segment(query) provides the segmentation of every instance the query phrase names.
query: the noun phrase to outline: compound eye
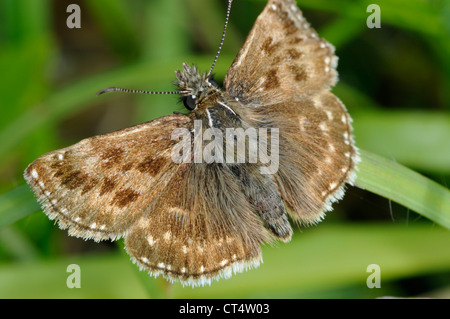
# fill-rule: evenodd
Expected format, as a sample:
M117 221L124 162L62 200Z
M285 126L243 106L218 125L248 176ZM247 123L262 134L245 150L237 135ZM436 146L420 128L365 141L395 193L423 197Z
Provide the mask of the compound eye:
M186 108L191 111L195 109L196 107L196 98L192 97L194 96L189 95L183 99L183 103Z

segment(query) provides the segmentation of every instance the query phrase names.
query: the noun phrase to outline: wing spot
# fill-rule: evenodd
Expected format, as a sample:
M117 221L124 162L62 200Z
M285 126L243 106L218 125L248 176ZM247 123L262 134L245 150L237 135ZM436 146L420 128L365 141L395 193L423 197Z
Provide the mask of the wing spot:
M64 175L68 173L69 172L73 171L73 166L71 165L60 166L60 165L63 163L54 163L52 166L58 164L56 165L61 167L59 167L59 168L53 176L54 177L59 177ZM55 166L54 168L56 168Z
M334 117L333 116L332 112L328 110L326 111L325 111L327 116L329 120L333 120Z
M295 81L300 82L305 81L308 77L308 75L303 65L299 66L294 64L295 65L289 65L289 68L291 72L294 76Z
M148 156L148 157L144 159L144 161L140 163L137 167L138 170L142 173L146 173L152 176L156 176L160 171L166 163L168 161L165 159L160 157L156 158L153 156Z
M112 180L110 178L106 178L103 180L103 184L100 190L100 191L99 195L102 196L107 193L111 192L116 186L116 183Z
M290 48L285 50L286 56L290 59L294 60L299 59L302 55L303 54L296 49L294 48Z
M149 244L151 247L155 245L156 242L150 234L147 238L147 240Z
M37 179L39 176L36 170L34 168L31 172L31 174L32 178Z
M131 163L124 164L121 169L124 172L126 172L132 169L133 167L133 163L129 162Z
M303 41L303 39L299 37L292 37L294 38L290 38L287 40L287 44L291 45L295 45Z
M112 148L109 148L104 152L101 154L100 158L103 160L120 159L118 158L122 157L124 152L123 149L114 147L110 147Z
M267 53L267 54L269 57L273 55L273 54L277 49L280 45L280 42L274 43L273 42L273 38L269 36L270 37L266 38L261 46L261 49L262 53Z
M266 79L264 87L267 90L278 88L280 84L279 81L277 74L277 70L275 69L271 69L265 74Z
M172 232L168 231L164 234L163 238L167 241L170 241L171 237L171 233Z
M81 195L83 195L88 192L97 185L99 181L95 178L90 178L92 179L87 180L84 185L83 190L82 189Z
M294 22L291 20L289 20L284 23L283 22L283 27L285 31L287 36L288 36L296 32L297 32L298 29Z
M301 116L299 119L299 125L301 130L304 131L305 129L306 120L304 116Z
M121 207L121 208L126 206L133 202L135 202L140 195L139 193L134 191L131 189L126 189L116 192L116 193L112 201L112 204Z
M61 184L72 190L77 188L85 184L88 179L87 175L82 173L82 172L78 170L73 172L72 172L67 175L62 179Z

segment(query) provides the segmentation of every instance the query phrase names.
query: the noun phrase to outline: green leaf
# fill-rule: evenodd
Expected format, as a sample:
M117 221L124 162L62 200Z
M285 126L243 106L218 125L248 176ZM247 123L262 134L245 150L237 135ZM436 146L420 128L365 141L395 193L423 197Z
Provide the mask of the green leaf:
M39 210L39 205L32 193L28 185L22 185L10 191L0 195L0 227L11 224L22 218L27 216Z
M443 112L403 111L360 110L356 112L352 112L355 139L357 143L361 148L392 159L417 169L439 174L446 173L450 173L450 114Z
M367 190L394 201L449 229L450 229L450 191L446 188L427 178L397 163L366 151L361 151L361 156L362 160L359 166L359 171L357 175L356 186Z

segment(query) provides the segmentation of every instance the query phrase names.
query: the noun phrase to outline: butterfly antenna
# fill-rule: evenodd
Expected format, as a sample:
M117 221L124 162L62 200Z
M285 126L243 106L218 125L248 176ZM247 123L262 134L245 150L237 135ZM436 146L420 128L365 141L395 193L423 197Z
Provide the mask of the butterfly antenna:
M225 38L226 31L229 19L231 9L232 1L234 0L228 0L228 4L225 22L224 28L221 41L219 47L213 63L207 75L209 77L211 74L215 66L222 48Z
M182 91L171 91L163 92L165 91L159 92L152 91L140 90L128 89L116 87L110 87L102 90L97 93L97 96L105 93L112 92L122 92L129 93L148 94L183 94L186 92Z

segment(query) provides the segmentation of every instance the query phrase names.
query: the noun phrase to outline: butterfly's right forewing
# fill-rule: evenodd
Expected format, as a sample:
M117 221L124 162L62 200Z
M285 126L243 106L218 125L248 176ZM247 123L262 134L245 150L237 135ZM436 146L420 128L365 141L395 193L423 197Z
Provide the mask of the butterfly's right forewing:
M44 208L45 213L52 219L56 219L61 228L68 228L70 235L98 240L120 238L147 211L147 207L157 198L158 194L165 186L176 169L171 160L171 150L175 143L170 136L175 128L191 126L191 121L187 116L171 115L119 131L86 139L72 146L51 152L41 156L28 166L24 175Z

